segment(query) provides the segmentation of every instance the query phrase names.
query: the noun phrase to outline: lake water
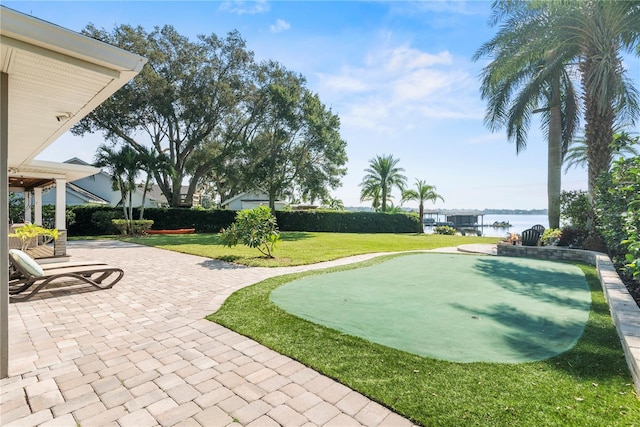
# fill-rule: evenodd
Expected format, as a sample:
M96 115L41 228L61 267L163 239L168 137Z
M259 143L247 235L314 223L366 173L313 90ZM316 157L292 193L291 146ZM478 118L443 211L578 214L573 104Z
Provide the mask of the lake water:
M483 236L498 237L506 237L507 233L520 233L524 230L532 227L533 225L540 224L547 228L548 228L548 215L524 215L502 214L486 214L483 221L485 226L481 228L483 232ZM507 222L512 226L510 227L498 228L489 226L495 222ZM433 227L425 227L425 233L433 233ZM479 217L477 222L481 223L481 218Z

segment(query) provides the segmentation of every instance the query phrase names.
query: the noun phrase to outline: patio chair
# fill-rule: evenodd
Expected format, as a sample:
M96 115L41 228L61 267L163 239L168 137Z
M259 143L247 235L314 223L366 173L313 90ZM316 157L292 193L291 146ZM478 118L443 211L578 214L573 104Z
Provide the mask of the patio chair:
M115 285L124 275L124 270L103 263L85 262L61 263L57 266L53 264L43 268L24 252L13 248L9 252L9 260L18 273L9 280L10 302L26 301L32 297L45 286L59 279L66 279L75 283L79 281L89 284L100 289L108 289Z
M544 233L545 229L546 228L542 225L538 224L535 225L530 228L537 231L542 235Z
M541 233L535 229L531 228L531 229L524 230L521 234L522 246L537 246L541 237Z

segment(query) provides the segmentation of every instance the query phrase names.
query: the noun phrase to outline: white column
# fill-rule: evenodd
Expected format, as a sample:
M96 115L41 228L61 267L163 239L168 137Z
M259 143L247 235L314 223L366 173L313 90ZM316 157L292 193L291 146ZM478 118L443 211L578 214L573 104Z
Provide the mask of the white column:
M7 219L9 216L9 210L8 205L9 199L8 184L9 186L8 173L8 82L9 84L8 74L4 73L0 73L0 219L0 258L1 262L6 263L8 259L8 234L9 228ZM8 325L9 295L8 285L9 279L8 268L0 268L0 378L4 378L8 377L9 346L9 329Z
M66 179L62 178L56 178L56 193L55 216L55 227L59 230L66 230L66 220L65 216L66 210Z
M32 223L32 201L31 192L26 190L25 189L23 193L24 197L24 219L25 223Z
M38 225L42 225L42 188L36 187L34 190L33 198L34 212L34 223Z

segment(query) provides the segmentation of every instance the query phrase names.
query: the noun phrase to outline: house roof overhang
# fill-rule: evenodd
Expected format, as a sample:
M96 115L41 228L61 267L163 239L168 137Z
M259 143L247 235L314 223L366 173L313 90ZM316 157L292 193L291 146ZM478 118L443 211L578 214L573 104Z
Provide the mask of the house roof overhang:
M55 183L55 179L65 179L68 183L100 172L99 168L91 166L38 160L33 160L28 163L23 164L20 168L9 168L9 183L11 188L17 189L22 188L28 190L37 187L44 187Z
M20 172L27 170L35 157L60 136L140 72L147 60L140 56L39 19L0 6L0 71L8 75L8 142L8 165L10 169Z

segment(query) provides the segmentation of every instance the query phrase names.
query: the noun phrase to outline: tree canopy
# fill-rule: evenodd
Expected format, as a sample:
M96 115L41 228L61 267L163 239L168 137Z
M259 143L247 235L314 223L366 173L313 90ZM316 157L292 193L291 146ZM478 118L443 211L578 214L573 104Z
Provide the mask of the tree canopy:
M135 78L71 129L77 135L100 132L112 143L124 142L140 153L148 153L147 147L164 156L163 167L151 168L151 173L171 206L190 205L198 186L208 188L222 199L250 189L261 188L275 196L296 191L311 199L329 199L328 189L337 187L345 172L345 143L339 136L339 118L329 110L305 86L305 80L272 60L258 65L237 30L223 37L199 35L194 42L179 34L172 26L157 27L149 33L141 27L122 25L110 32L90 25L83 30L85 34L147 57L149 61ZM184 182L188 183L186 195L180 193Z
M294 193L311 202L318 200L325 202L330 200L329 190L340 186L340 179L346 172L344 166L347 160L346 151L346 142L341 139L339 132L340 123L339 117L324 106L317 95L306 89L304 77L287 70L276 62L270 61L262 65L254 106L255 123L251 137L245 145L244 157L246 164L243 170L245 184L250 187L262 189L269 195L269 207L275 210L275 201L278 196L294 196Z

